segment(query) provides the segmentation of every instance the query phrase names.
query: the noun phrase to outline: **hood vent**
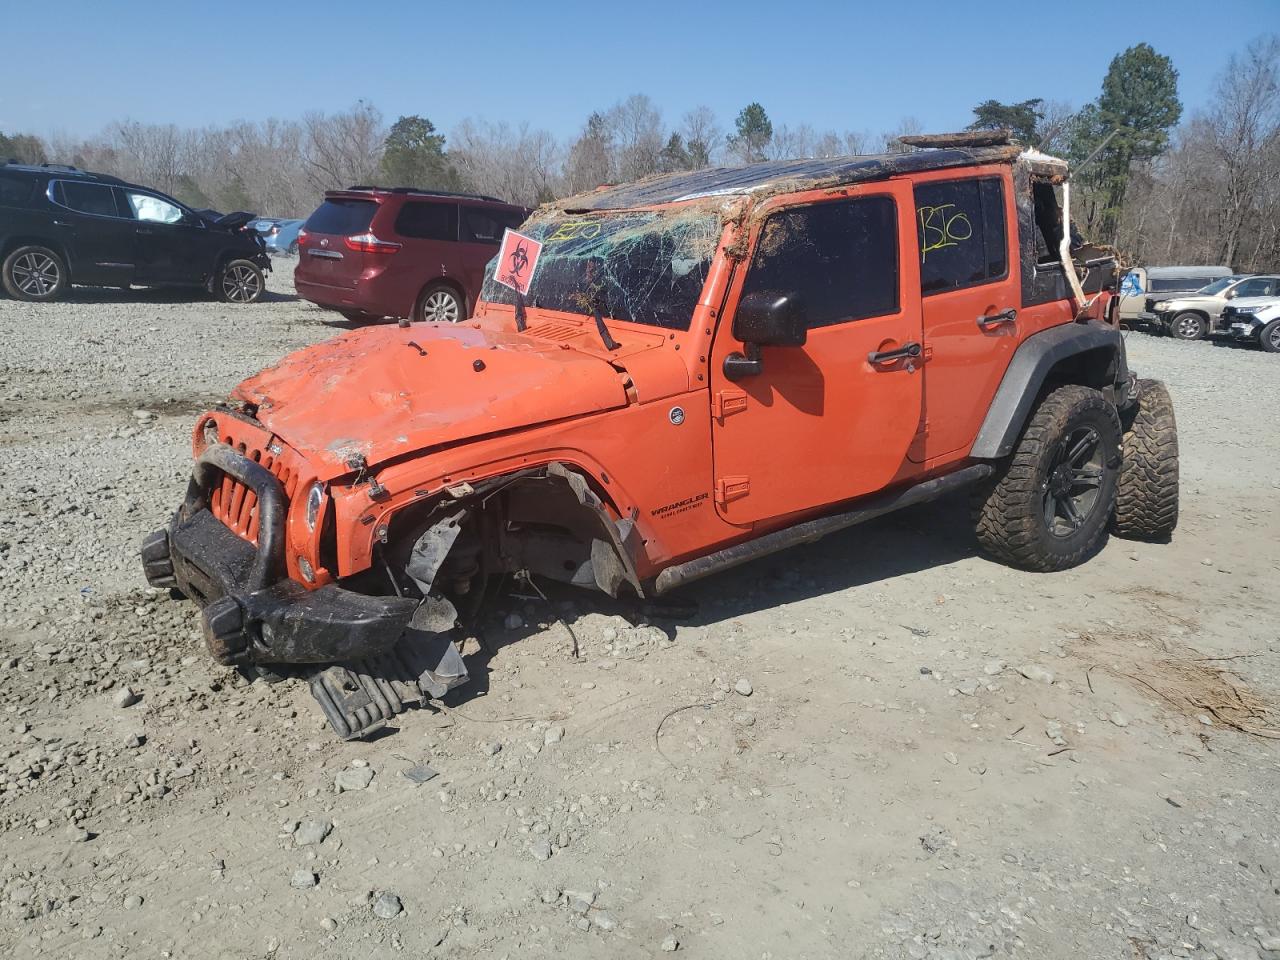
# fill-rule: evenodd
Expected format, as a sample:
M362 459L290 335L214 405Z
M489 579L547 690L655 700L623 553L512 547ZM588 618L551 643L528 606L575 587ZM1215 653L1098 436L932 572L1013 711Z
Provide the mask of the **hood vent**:
M564 342L583 335L583 329L574 325L562 323L551 322L529 327L527 332L541 338L559 342Z

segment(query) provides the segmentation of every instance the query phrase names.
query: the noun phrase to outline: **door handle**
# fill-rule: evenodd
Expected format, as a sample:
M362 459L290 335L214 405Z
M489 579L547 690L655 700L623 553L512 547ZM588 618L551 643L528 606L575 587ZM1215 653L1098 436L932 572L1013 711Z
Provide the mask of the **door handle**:
M868 354L868 363L875 365L887 364L900 360L917 358L921 355L922 349L920 343L911 342L898 349L886 351L874 351Z
M994 314L981 316L977 319L977 323L980 328L985 329L997 325L1016 322L1017 312L1015 308L1009 308Z

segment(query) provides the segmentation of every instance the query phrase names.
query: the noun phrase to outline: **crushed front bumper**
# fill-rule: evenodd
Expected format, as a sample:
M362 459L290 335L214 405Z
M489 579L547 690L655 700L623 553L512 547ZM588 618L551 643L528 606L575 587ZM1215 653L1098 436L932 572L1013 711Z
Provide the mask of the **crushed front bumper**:
M211 655L226 665L323 663L357 659L384 652L397 644L418 604L407 598L368 596L330 584L311 591L284 575L285 497L279 481L268 470L228 446L216 443L208 448L195 465L184 502L167 529L154 532L143 543L141 559L150 585L176 588L202 608L202 625ZM224 472L254 492L259 513L257 548L228 529L209 510L209 493Z
M149 585L176 589L200 606L202 629L210 652L219 663L242 667L270 664L301 665L336 732L347 738L367 733L424 696L439 696L467 680L466 668L446 632L418 628L415 616L425 604L417 599L362 594L331 584L310 591L285 575L284 551L286 502L281 484L270 471L223 443L210 446L195 464L184 502L167 529L155 531L144 540L140 554ZM258 532L256 548L219 521L208 508L211 491L226 473L257 495ZM439 628L439 615L429 619Z

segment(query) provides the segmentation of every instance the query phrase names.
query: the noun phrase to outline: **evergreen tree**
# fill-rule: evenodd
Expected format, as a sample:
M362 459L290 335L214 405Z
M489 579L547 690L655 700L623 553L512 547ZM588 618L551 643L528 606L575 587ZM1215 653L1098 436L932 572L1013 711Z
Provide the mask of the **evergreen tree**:
M758 102L753 102L742 109L735 121L736 134L730 138L729 145L745 163L757 162L765 158L765 149L773 138L773 126L764 109Z
M430 121L418 115L401 116L392 126L385 140L380 173L389 186L409 186L424 189L457 190L461 187L460 177L448 158L445 148L445 137L438 133Z
M1113 131L1117 133L1088 169L1081 171L1081 178L1091 192L1090 225L1105 242L1115 243L1122 208L1134 164L1151 160L1168 146L1170 132L1183 114L1177 91L1178 74L1169 58L1158 53L1149 45L1144 43L1129 48L1112 59L1098 99L1082 108L1076 119L1072 136L1071 159L1078 162L1086 157Z

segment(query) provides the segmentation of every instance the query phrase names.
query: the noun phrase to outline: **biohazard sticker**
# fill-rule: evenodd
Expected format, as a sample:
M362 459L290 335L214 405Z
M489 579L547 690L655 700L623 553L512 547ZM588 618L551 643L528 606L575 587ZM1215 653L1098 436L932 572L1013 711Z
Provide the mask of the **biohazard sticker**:
M495 277L498 282L524 295L528 293L529 287L535 272L542 247L542 243L508 228L504 233L499 253Z

